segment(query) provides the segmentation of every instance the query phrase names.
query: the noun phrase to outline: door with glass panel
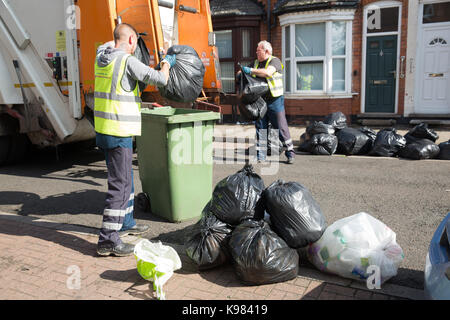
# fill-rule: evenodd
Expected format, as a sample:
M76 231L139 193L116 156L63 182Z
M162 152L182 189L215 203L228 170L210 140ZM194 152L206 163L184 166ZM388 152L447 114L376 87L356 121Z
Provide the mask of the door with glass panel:
M440 2L436 3L423 4L422 13L421 35L418 42L418 58L416 78L417 84L416 86L417 90L416 109L419 113L442 114L450 113L450 2Z
M395 113L395 99L397 58L397 35L390 35L388 36L379 36L367 37L366 70L366 83L365 106L365 112L370 112Z

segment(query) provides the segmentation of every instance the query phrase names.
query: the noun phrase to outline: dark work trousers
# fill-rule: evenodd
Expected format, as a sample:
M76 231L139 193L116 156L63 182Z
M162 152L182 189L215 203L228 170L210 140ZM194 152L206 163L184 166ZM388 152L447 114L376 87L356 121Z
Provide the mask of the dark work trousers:
M279 136L280 140L286 148L285 155L289 158L295 156L294 148L285 114L284 101L284 96L280 96L280 97L267 104L268 110L265 116L261 119L255 122L257 143L256 147L258 160L265 160L267 153L267 147L268 127L269 121L274 129L279 129Z
M125 215L122 227L120 231L124 231L130 229L136 225L136 221L134 219L134 185L133 170L131 170L131 179L132 187L128 204L126 211L126 215Z
M128 148L116 147L116 148L104 150L108 172L108 191L106 197L106 204L103 213L103 220L100 232L98 244L105 245L110 244L114 246L121 244L121 241L118 232L122 227L129 203L133 184L132 173L132 164L133 148Z

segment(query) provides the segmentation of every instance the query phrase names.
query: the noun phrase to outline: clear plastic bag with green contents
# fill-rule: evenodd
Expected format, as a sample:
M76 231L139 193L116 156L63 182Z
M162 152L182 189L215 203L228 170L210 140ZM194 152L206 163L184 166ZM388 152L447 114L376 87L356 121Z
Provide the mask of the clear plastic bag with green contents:
M156 242L151 242L146 239L144 239L135 245L134 253L136 260L138 273L145 279L153 282L153 288L156 292L158 300L165 300L165 295L163 291L163 286L173 274L173 272L181 268L181 261L176 251L172 247L162 244L160 241Z

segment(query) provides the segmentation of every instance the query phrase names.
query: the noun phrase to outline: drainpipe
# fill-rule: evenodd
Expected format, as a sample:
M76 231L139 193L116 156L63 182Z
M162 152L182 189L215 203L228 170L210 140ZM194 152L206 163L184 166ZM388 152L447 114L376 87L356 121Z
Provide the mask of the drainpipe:
M267 22L268 33L268 37L267 41L271 43L271 1L269 0L267 2L267 18L268 24Z

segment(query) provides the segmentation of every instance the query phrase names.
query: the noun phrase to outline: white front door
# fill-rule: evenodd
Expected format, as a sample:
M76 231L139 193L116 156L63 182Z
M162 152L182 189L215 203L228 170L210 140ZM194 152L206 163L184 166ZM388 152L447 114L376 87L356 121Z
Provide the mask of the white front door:
M417 82L418 97L416 109L418 113L446 114L450 113L450 25L444 26L429 26L423 25L421 41L419 44L419 66L417 76Z

